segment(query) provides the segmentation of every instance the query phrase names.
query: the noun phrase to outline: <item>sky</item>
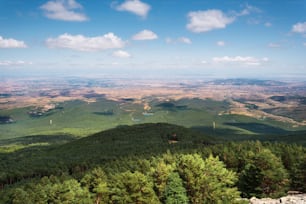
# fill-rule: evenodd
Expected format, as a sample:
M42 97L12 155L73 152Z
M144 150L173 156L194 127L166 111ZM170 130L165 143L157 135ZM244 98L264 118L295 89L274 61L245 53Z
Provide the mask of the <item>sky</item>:
M95 76L112 74L117 75L164 77L170 76L231 78L235 77L264 78L306 78L306 0L165 0L26 0L0 0L0 76L19 75L33 76L38 75L91 75Z

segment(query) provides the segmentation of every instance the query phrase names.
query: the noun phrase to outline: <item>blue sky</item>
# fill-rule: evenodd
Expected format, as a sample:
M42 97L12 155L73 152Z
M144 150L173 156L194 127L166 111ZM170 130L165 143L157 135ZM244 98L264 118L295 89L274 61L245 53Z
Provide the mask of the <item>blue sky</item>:
M15 0L0 0L0 75L11 74L26 74L30 75L45 74L91 75L106 74L116 74L146 76L167 76L172 75L214 77L306 77L306 0L255 0L251 1L233 0L122 0L115 1L105 0L37 0L33 1Z

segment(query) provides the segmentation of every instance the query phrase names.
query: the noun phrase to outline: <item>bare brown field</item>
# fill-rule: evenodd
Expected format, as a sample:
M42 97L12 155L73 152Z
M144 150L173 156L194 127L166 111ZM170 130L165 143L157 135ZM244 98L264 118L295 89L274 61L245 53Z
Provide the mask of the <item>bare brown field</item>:
M185 98L192 98L209 99L219 101L228 101L231 105L229 110L221 114L234 114L243 115L259 119L268 118L298 126L306 125L306 119L301 118L298 120L292 117L287 117L282 114L278 115L277 110L285 109L292 110L298 109L300 115L306 115L306 110L301 101L306 100L305 83L263 84L242 84L228 83L199 80L176 80L171 81L159 80L142 80L120 79L60 79L56 80L52 79L20 79L18 80L8 80L0 81L0 109L10 109L26 107L36 107L48 109L53 104L67 101L78 100L84 101L90 103L95 102L97 98L102 97L110 100L119 101L123 99L133 99L133 103L143 104L144 111L150 110L149 99L154 98L162 101L173 100L177 100ZM276 100L270 99L276 96L288 97L288 100ZM292 96L297 96L300 98L289 98ZM273 113L264 110L273 110Z

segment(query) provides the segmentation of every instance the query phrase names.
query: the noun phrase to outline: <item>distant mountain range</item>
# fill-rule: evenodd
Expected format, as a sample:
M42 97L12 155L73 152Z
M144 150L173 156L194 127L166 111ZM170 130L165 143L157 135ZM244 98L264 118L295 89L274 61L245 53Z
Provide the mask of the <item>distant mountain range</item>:
M236 79L219 79L212 81L212 84L219 85L250 85L267 86L281 86L286 84L285 82L270 80L266 80L252 79L238 78Z

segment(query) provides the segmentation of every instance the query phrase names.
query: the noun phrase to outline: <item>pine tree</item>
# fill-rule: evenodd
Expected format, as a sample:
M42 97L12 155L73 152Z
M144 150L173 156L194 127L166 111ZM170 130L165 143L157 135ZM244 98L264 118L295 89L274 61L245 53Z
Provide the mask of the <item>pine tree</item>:
M188 204L188 198L186 193L186 189L184 188L182 180L177 172L174 172L169 175L169 176L165 190L165 204Z
M284 195L287 190L289 183L288 174L282 163L280 159L273 154L270 150L265 148L262 148L255 153L251 152L249 153L249 157L246 165L241 173L239 181L239 187L242 192L244 192L243 196L248 197L254 196L261 197L276 197Z
M82 182L81 180L82 186L86 187L91 193L95 194L95 203L98 204L103 203L107 203L109 199L109 191L107 181L107 177L105 173L102 168L98 167L98 168L93 169L90 173L85 175L82 180Z
M129 171L117 174L112 178L111 201L113 203L124 204L131 203L136 204L159 203L159 200L155 193L153 189L153 183L143 174L137 171L133 172Z
M156 190L158 196L160 201L164 200L164 194L167 183L168 178L169 176L172 172L174 167L172 165L166 164L162 159L157 165L154 172L153 171L154 186Z
M209 156L205 161L197 154L187 155L182 155L178 162L178 171L181 177L184 181L185 187L187 191L188 196L191 203L235 203L237 198L239 198L239 191L233 186L237 180L236 174L233 172L226 169L224 163L220 161L217 157Z
M11 199L12 199L12 204L20 204L29 203L33 203L33 200L32 199L27 192L20 188L16 188L14 191L14 192Z

